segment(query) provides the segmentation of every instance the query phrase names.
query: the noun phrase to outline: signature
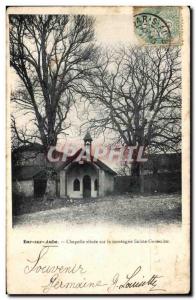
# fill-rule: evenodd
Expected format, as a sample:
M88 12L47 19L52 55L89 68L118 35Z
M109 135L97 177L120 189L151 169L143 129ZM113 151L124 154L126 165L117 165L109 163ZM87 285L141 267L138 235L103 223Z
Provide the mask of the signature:
M148 287L148 291L165 291L167 290L158 287L159 281L163 276L156 274L151 275L149 278L145 278L142 274L142 267L138 266L134 271L125 275L123 281L119 279L122 277L119 273L116 273L112 279L112 283L110 287L107 288L108 292L112 292L116 288L120 290L123 289L130 289L144 287ZM138 278L143 278L141 279Z
M123 294L123 289L137 289L143 287L148 289L146 290L150 292L163 291L167 291L160 287L160 283L162 276L157 274L153 274L147 277L144 276L142 266L138 266L134 271L127 272L126 274L116 273L106 282L101 278L95 280L87 279L87 274L89 278L89 276L86 268L82 264L66 265L53 265L44 263L44 259L46 258L50 248L51 247L47 246L42 248L38 254L35 259L27 259L27 264L24 269L24 272L27 276L33 273L40 274L48 274L49 276L48 282L44 285L41 286L44 293L48 293L52 290L63 289L94 289L102 287L106 287L108 293L114 293L119 289Z

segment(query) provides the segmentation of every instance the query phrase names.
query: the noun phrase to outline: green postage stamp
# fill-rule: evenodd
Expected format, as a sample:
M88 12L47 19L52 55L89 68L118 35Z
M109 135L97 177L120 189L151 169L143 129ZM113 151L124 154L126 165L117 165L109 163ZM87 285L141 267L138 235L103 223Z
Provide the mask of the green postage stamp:
M181 12L181 8L174 6L170 7L164 6L166 7L134 7L134 28L136 36L139 38L140 42L149 45L156 45L154 44L161 45L181 45L183 41L182 40L182 27Z

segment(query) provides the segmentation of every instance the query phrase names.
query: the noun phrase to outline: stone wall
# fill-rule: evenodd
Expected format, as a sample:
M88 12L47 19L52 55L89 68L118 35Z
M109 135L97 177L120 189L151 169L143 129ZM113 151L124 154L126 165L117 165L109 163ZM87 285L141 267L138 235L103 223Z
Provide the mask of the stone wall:
M104 190L104 194L106 194L106 195L114 191L114 176L109 173L105 172L105 183Z
M56 197L57 188L56 187L56 181L51 179L48 179L47 184L47 195L50 197Z
M13 193L19 195L26 197L30 197L34 196L34 181L32 180L24 180L22 181L16 181L12 183L13 185Z
M13 184L13 194L22 195L20 196L27 197L34 197L34 181L33 179L31 180L27 180L15 181L11 184ZM57 188L56 187L56 181L54 180L48 179L47 186L47 193L49 197L55 197L56 195Z
M156 192L165 193L180 192L181 190L181 175L180 171L175 173L163 173L151 175L147 175L143 176L143 183L144 193L152 193ZM141 190L140 191L141 183L141 177L129 176L116 176L115 178L115 182L114 189L115 193L140 192Z

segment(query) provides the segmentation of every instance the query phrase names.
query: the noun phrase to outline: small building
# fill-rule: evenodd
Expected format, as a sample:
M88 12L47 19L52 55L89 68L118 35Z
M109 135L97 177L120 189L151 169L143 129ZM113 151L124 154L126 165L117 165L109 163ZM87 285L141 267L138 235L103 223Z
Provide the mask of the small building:
M91 153L91 149L92 139L88 131L84 138L85 152L81 147L76 153L73 157L67 159L63 165L59 168L60 174L60 197L65 197L67 196L75 198L86 198L90 197L94 198L100 196L104 196L105 194L113 192L114 188L114 176L117 175L111 168L98 159L94 159L93 155ZM89 161L86 159L82 160L77 158L81 156L81 154L85 157L89 157Z
M35 197L42 197L47 191L47 194L53 197L57 196L63 198L69 197L74 198L90 198L101 197L114 191L114 176L117 175L110 167L98 159L95 160L91 152L92 139L88 131L84 138L84 148L79 149L73 156L68 156L65 162L58 163L60 162L54 163L48 162L41 150L37 151L38 146L36 145L36 150L32 147L27 147L21 151L16 165L13 169L12 175L13 179L13 191L24 196ZM84 157L88 157L88 159L83 159ZM51 176L47 177L49 172Z

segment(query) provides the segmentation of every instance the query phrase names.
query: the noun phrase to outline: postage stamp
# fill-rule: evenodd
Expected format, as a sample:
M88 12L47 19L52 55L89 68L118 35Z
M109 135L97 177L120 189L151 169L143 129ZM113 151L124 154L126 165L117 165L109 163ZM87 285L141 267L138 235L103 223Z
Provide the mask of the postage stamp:
M138 39L141 44L154 45L181 45L183 41L182 40L182 29L181 14L180 7L169 7L134 7L134 30L136 35Z

